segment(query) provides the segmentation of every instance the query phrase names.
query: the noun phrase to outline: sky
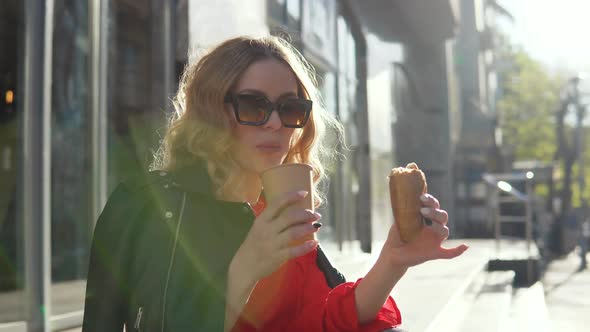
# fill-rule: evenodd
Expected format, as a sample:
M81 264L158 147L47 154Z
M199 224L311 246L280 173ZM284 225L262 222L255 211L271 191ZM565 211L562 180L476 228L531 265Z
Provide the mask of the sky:
M509 34L513 42L521 45L536 59L547 65L549 69L554 70L572 72L584 71L590 74L590 0L499 0L498 2L512 13L515 19L514 23L502 23L503 30Z

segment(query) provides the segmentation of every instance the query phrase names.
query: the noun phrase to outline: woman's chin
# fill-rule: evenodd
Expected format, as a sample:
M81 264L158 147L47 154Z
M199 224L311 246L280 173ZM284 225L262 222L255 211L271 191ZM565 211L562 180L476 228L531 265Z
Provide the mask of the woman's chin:
M282 164L283 158L278 158L270 159L270 158L261 163L261 164L259 168L259 173L263 172L268 169L278 166Z

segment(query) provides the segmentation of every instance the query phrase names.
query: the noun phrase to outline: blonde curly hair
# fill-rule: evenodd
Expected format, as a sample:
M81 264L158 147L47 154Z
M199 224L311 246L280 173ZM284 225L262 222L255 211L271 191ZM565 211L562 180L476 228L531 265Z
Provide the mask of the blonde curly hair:
M231 130L236 124L230 113L225 111L224 98L251 64L260 60L271 58L276 59L290 67L297 80L299 96L313 101L313 107L309 121L304 128L295 130L290 149L283 163L306 163L312 165L313 173L315 207L319 206L325 198L318 188L318 183L326 177L325 162L332 159L335 151L334 147L326 148L323 142L328 131L332 130L332 138L342 144L343 129L339 122L325 110L317 85L314 69L292 45L281 37L271 36L256 38L242 36L227 40L215 47L195 62L186 67L182 76L178 91L173 101L175 110L170 119L167 131L157 151L151 168L171 171L177 169L193 165L199 160L205 160L216 197L226 199L235 196L233 189L240 180L241 169L230 153L234 140Z

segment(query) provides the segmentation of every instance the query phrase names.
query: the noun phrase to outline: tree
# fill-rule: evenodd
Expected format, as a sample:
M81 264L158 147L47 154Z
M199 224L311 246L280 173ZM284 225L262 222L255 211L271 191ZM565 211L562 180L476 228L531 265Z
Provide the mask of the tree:
M513 147L515 160L536 160L548 162L552 161L557 147L555 129L555 111L559 104L560 79L556 77L551 77L541 65L533 59L522 49L509 48L503 56L511 65L503 75L501 85L504 93L497 104L503 136L503 141L505 145Z
M555 186L556 191L561 199L561 212L559 218L572 212L570 208L580 206L581 197L587 197L588 187L583 194L579 192L579 187L572 185L578 170L577 160L578 152L575 136L575 128L574 112L560 98L560 93L566 82L565 75L551 74L539 63L530 57L524 50L512 47L505 47L502 55L512 64L504 74L501 84L504 93L498 102L498 111L505 145L513 147L515 160L536 160L544 162L553 162L561 179ZM553 188L541 186L539 194L552 197ZM588 156L590 143L586 142L583 156ZM585 167L587 176L589 167ZM585 136L588 142L588 132Z
M560 150L557 136L564 137L556 134L562 132L565 128L557 126L556 117L559 104L560 78L551 76L544 67L522 49L505 42L501 52L501 56L504 62L510 64L502 77L501 85L503 93L498 103L499 124L502 130L504 145L513 148L513 158L518 161L525 160L533 160L550 163L555 161ZM548 209L552 210L551 199L554 194L554 186L552 182L545 185L537 185L537 194L547 198ZM571 195L569 185L567 189L563 191L564 201L569 207ZM566 175L571 176L571 163L565 162ZM571 178L565 181L571 184Z

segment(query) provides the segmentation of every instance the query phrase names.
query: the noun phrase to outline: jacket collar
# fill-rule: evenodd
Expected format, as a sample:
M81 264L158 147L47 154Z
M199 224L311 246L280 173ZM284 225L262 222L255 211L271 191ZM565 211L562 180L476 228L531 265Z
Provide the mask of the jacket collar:
M206 162L202 160L199 160L191 165L180 168L169 172L170 178L172 181L172 185L177 187L184 191L204 195L218 200L213 190L212 182L207 170ZM261 198L264 199L264 191L262 191Z
M180 188L184 191L196 193L207 196L214 197L214 193L212 189L212 182L207 170L205 161L199 161L194 164L177 169L170 172L172 180L172 184Z

